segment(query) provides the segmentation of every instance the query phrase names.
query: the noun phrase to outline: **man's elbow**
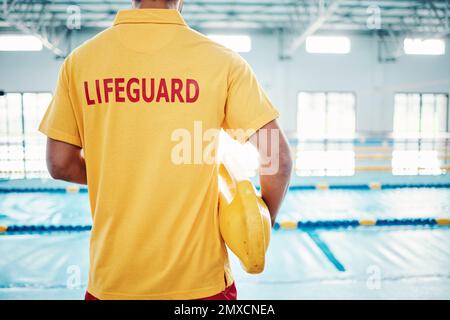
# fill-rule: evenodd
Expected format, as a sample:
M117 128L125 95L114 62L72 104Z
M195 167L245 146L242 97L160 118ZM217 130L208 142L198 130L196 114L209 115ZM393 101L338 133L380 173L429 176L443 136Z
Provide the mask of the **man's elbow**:
M50 175L53 179L60 180L67 180L68 176L68 168L67 164L55 162L47 161L47 167Z
M280 156L279 170L279 174L283 176L290 177L292 173L293 169L293 159L292 154L289 149L285 153Z

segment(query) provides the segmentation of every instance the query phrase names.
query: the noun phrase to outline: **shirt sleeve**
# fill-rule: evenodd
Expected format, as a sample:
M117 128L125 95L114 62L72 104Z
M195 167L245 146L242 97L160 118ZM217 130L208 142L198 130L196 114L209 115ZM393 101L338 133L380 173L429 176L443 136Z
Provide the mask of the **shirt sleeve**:
M82 147L82 143L73 105L69 93L69 76L67 70L67 59L62 66L60 72L56 90L48 108L39 126L39 131L52 139L64 142L81 147Z
M225 109L225 115L222 127L234 138L243 143L247 141L253 134L268 123L279 117L279 114L259 84L255 76L253 71L246 61L236 54L229 72L228 87L228 94Z

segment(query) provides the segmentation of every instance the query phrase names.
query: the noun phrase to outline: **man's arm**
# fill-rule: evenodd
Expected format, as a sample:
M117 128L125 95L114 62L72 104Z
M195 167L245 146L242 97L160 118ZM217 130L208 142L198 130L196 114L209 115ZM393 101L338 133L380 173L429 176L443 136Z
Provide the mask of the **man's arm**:
M291 152L286 138L279 126L276 119L263 127L250 138L250 142L255 145L259 152L261 165L260 170L260 176L261 194L263 199L267 205L270 213L273 226L283 200L288 189L292 171L293 163Z
M87 185L86 167L84 158L81 151L81 148L67 143L48 138L47 141L47 158L46 156L48 170L51 176L55 179Z

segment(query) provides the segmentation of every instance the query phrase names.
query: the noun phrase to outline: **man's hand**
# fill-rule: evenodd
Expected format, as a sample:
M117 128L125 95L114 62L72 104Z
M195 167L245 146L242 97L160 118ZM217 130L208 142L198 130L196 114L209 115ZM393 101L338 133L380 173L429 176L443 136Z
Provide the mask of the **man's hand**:
M288 188L292 172L293 162L289 145L286 138L280 128L276 120L274 120L259 130L250 138L250 142L255 145L259 152L261 165L260 170L260 176L261 194L263 199L267 205L272 219L272 225L274 225L276 217L278 213Z
M81 152L82 148L67 143L48 138L47 141L47 167L51 176L55 179L87 185L86 167L84 158Z

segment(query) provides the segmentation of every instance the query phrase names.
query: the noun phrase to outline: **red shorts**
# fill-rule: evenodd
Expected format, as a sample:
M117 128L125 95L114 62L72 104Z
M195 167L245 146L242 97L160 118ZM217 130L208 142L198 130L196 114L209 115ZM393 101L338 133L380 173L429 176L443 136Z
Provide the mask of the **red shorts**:
M237 300L237 292L234 282L232 285L228 287L222 292L213 296L197 300ZM85 296L85 300L99 300L88 292L86 292Z

